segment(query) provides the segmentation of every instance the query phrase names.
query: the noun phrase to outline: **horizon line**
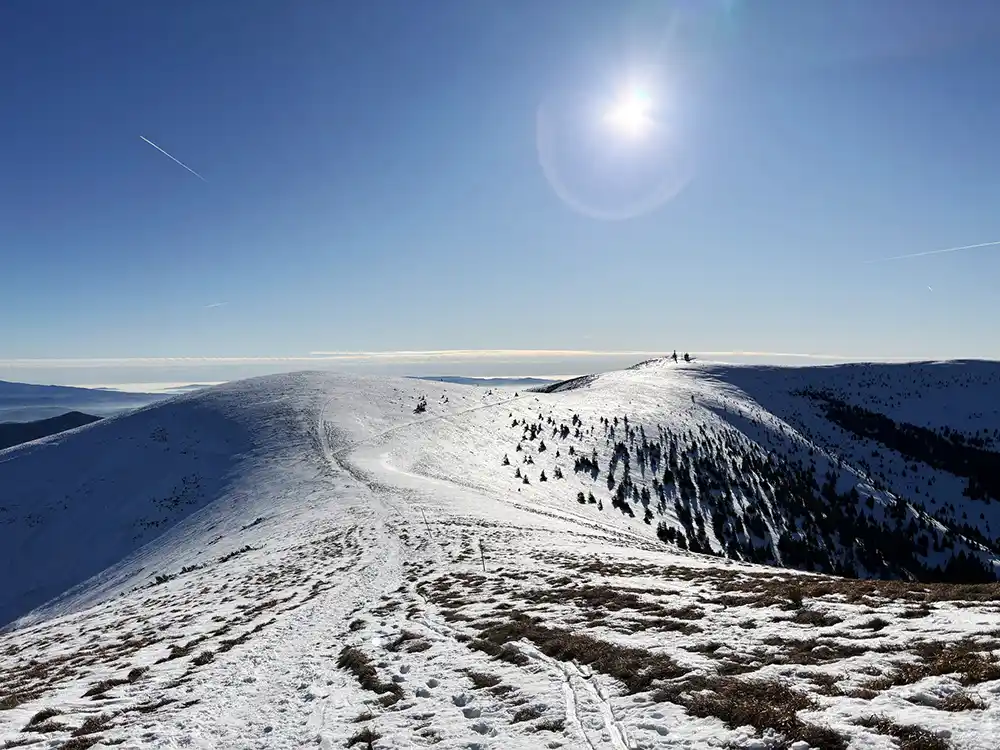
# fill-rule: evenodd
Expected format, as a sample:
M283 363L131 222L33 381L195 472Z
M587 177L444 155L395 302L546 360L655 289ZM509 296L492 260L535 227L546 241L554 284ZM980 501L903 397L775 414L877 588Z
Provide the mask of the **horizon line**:
M66 368L129 366L148 367L235 365L305 364L329 362L342 362L346 363L367 362L400 363L467 362L502 359L523 360L539 359L632 358L670 358L663 350L621 350L523 349L455 349L450 350L348 351L315 351L306 356L185 356L166 357L22 358L0 359L0 368L20 369L37 367ZM694 357L719 356L764 358L781 358L852 362L895 362L940 361L944 359L984 359L978 357L876 356L811 353L740 351L704 351L691 353Z

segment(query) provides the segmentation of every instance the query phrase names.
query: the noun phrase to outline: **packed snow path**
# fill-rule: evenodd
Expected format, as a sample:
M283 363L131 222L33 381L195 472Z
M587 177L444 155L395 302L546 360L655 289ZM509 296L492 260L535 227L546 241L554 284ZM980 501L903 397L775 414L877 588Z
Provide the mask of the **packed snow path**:
M679 373L652 394L640 387L542 394L405 381L348 379L317 375L262 379L177 401L238 411L252 439L228 438L240 453L219 463L230 472L220 492L106 571L31 615L0 639L0 746L164 748L408 747L630 749L684 747L890 748L919 740L931 748L995 748L1000 737L1000 613L997 586L916 585L828 578L686 553L656 539L655 526L575 500L578 478L513 484L502 456L514 454L509 424L550 415L559 423L577 414L587 431L611 408L641 416L644 400L689 425L713 415L688 397L709 401L705 382ZM168 404L103 425L111 437L174 405ZM96 433L86 430L33 453L67 451ZM548 456L588 441L549 439ZM184 444L185 457L199 466L196 445ZM422 396L429 406L421 415L412 410Z

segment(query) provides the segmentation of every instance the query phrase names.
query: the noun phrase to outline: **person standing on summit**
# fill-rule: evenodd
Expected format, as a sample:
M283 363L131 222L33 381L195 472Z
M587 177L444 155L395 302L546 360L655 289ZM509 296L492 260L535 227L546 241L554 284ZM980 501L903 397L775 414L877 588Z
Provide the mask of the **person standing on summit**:
M678 356L676 350L674 350L672 356L673 361L676 363L678 362Z

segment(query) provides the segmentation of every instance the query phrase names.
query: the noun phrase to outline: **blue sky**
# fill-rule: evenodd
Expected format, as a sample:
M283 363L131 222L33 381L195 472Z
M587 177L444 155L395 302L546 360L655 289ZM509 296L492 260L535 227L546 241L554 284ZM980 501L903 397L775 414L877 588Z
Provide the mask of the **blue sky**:
M5 0L0 15L0 378L52 382L215 380L271 370L309 368L311 352L518 350L508 355L325 359L320 366L486 374L583 371L618 359L584 354L534 356L528 350L805 353L868 357L1000 357L1000 247L871 264L864 261L1000 239L1000 90L1000 4L988 0L952 4L927 0L693 0L612 3L594 0L275 2ZM637 81L652 103L653 134L637 140L606 126L599 115ZM205 177L204 183L139 138L144 135Z

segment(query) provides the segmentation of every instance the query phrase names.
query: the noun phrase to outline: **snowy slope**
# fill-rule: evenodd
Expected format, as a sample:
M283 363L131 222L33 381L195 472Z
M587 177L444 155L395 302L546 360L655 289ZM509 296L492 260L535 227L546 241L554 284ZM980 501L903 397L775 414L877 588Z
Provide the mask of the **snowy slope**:
M59 416L46 419L27 422L0 422L0 450L77 428L97 421L101 418L79 412L68 412Z
M1000 737L999 585L850 580L748 563L792 519L800 531L822 526L828 506L781 497L781 456L837 466L833 442L802 383L820 389L843 381L833 369L769 372L719 366L654 363L549 393L312 373L258 378L195 393L0 454L0 611L14 625L0 639L0 746L166 748L420 747L469 748L856 747L995 748ZM859 515L884 520L901 503L843 456L834 489L859 488ZM935 533L953 538L936 563L967 547L989 563L993 556L935 519ZM836 529L808 564L858 554ZM886 558L882 569L854 573L897 576L897 551L876 544L866 559ZM734 560L681 550L678 535L718 555L729 541ZM958 393L946 393L958 413L980 413ZM920 508L903 503L904 516L919 518ZM710 511L733 510L717 525ZM844 399L866 392L844 386Z

